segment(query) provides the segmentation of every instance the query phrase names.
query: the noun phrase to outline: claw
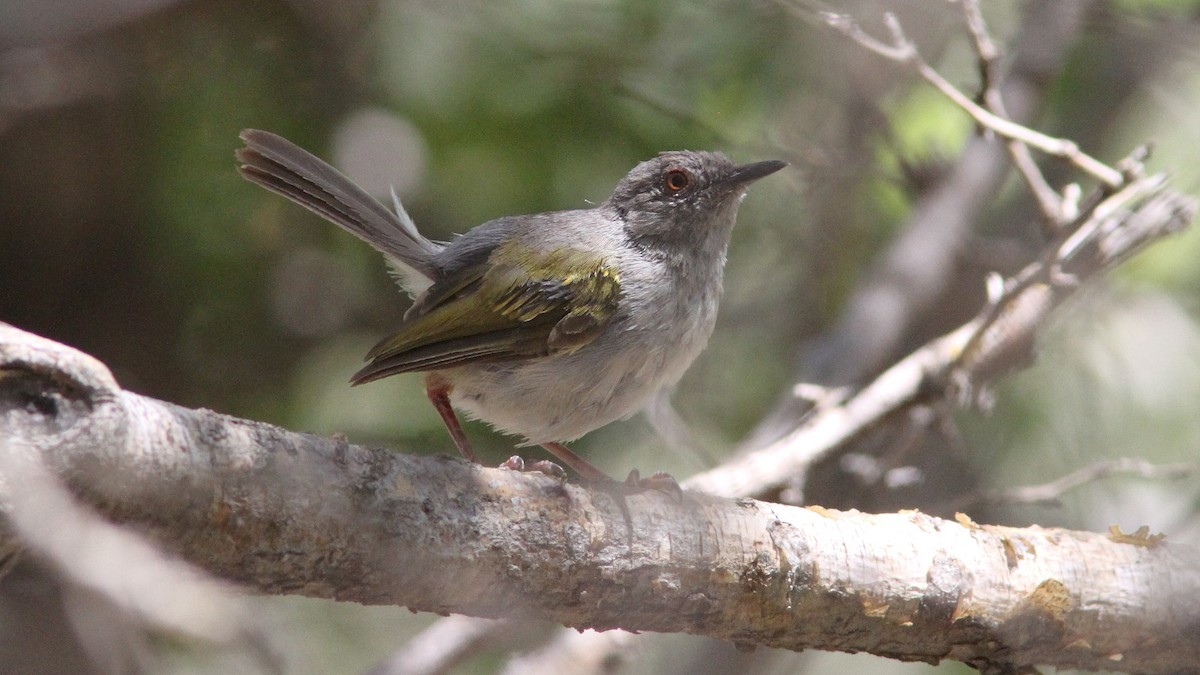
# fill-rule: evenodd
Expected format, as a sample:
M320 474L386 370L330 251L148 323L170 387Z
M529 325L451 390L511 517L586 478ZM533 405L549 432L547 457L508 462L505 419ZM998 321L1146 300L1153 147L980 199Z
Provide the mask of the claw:
M557 479L566 480L567 475L564 469L556 463L546 460L540 460L529 465L527 471L536 471Z
M566 480L566 473L564 469L555 463L546 460L542 460L526 465L524 459L518 455L513 455L501 464L499 468L520 472L539 472L554 478L562 479Z
M674 477L665 472L659 471L646 478L642 479L639 472L636 468L631 470L625 481L626 485L644 490L656 490L664 493L671 497L677 502L682 502L683 496L682 489Z

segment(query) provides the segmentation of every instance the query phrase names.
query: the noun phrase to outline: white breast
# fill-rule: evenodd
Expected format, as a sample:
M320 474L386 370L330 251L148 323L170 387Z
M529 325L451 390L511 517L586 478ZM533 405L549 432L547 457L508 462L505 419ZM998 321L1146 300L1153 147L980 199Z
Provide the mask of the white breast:
M678 277L659 268L652 274L623 274L623 303L637 301L637 306L663 308L634 317L621 310L606 332L578 352L522 362L472 365L441 372L452 385L451 402L470 416L487 422L499 430L525 437L530 444L571 441L595 429L638 412L656 391L675 384L706 345L715 321L720 288L719 271L715 285L681 294Z

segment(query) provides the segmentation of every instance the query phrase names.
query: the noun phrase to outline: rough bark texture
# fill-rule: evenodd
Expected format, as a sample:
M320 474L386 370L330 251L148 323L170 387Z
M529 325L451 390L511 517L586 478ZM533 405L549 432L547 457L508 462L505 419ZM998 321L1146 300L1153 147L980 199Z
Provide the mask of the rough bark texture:
M581 487L542 476L487 469L445 457L410 457L169 404L122 391L102 364L74 350L0 324L0 449L13 454L30 449L85 502L211 572L266 593L289 593L481 616L535 616L570 626L692 633L775 648L861 651L908 660L956 659L982 666L1036 664L1143 672L1176 672L1200 668L1200 551L1148 537L1124 537L1055 529L995 527L943 520L914 512L876 515L723 499L687 491L680 501L658 491L628 494L616 486ZM11 487L19 462L7 462L3 482Z

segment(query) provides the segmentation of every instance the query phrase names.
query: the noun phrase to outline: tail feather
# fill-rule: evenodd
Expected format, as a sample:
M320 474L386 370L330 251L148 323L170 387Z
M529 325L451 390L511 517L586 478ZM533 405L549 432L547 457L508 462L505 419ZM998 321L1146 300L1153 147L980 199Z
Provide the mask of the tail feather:
M336 224L383 253L399 269L407 289L418 292L437 276L432 259L443 246L421 235L393 192L395 214L327 163L283 138L270 132L248 129L240 135L247 146L236 152L241 174L248 180L289 199ZM423 282L406 273L410 270L424 278Z

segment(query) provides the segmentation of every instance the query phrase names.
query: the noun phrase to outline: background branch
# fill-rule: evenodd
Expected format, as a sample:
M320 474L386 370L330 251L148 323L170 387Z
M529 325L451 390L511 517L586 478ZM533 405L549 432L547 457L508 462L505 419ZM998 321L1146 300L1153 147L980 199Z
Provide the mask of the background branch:
M816 407L797 429L774 443L686 480L685 487L727 496L761 495L790 482L803 483L807 469L827 453L844 446L847 441L903 409L934 398L956 383L959 388L979 387L1027 359L1032 340L1050 312L1083 281L1129 257L1151 242L1178 232L1191 223L1198 206L1193 199L1164 189L1165 177L1154 177L1137 181L1097 205L1073 232L1086 234L1087 247L1061 245L1070 258L1060 257L1060 243L1052 244L1047 255L1031 264L1006 285L1006 290L979 317L928 344L897 363L851 397L836 405ZM1076 282L1066 285L1050 284L1051 270L1067 270Z
M956 281L956 263L965 256L986 207L991 204L1011 170L1006 152L987 138L973 137L958 157L915 197L910 213L899 231L862 279L831 327L805 347L795 380L832 387L864 384L900 358L931 315L947 315L938 307ZM1086 0L1066 0L1028 4L1016 39L1009 51L1014 55L1002 82L988 82L1004 101L1010 119L1027 124L1042 111L1047 90L1067 57L1093 3ZM754 433L741 445L746 449L759 448L791 431L810 406L788 393L783 394L775 409L758 424ZM918 344L932 338L932 334L917 335ZM843 213L845 194L835 208ZM820 194L809 197L810 201L824 198Z
M892 45L883 43L865 33L850 16L832 14L827 17L828 24L867 49L886 58L909 66L931 85L974 118L977 123L1008 140L1019 142L1051 156L1066 160L1110 189L1121 187L1126 180L1121 173L1083 152L1073 140L1051 137L983 108L962 93L924 60L913 42L906 36L900 23L894 14L885 12L884 19L892 38Z
M999 71L1000 53L987 28L977 0L960 0L965 24L973 42L978 59L981 84L978 96L990 112L1004 119L1012 120L998 84L1003 81ZM1062 197L1048 183L1038 167L1027 145L1019 140L1009 139L1005 144L1013 167L1025 183L1030 193L1036 200L1049 227L1046 232L1053 236L1057 225L1075 216L1064 209Z
M1060 504L1063 496L1070 491L1098 480L1117 475L1131 475L1147 479L1177 480L1194 475L1200 467L1196 464L1178 463L1166 465L1156 465L1141 458L1127 457L1095 462L1054 480L1042 484L990 491L979 499L984 502L1024 504L1045 503Z

